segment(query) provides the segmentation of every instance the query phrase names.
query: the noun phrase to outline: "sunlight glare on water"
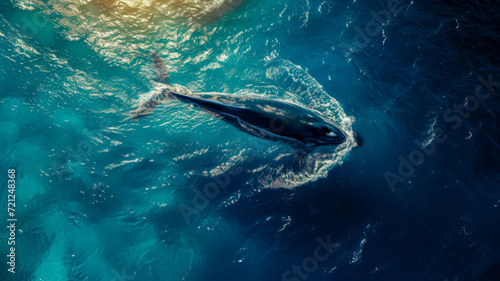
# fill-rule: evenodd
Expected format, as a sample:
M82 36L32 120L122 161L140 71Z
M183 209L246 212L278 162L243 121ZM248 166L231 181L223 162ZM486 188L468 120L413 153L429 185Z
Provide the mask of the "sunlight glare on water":
M318 152L307 156L307 159L297 160L291 147L279 143L265 142L258 146L259 162L254 161L254 176L263 187L284 187L291 188L327 175L328 171L334 166L340 164L353 145L351 124L353 119L346 116L341 106L332 96L322 90L322 86L303 69L292 62L278 57L281 48L278 40L272 45L252 27L245 30L237 30L231 25L221 25L231 19L238 25L244 24L255 10L237 10L247 2L189 1L189 5L180 1L151 2L147 1L83 1L53 0L39 7L47 19L57 19L64 28L54 26L54 32L60 29L68 43L62 46L62 51L83 56L72 66L78 69L95 60L104 61L105 65L117 67L121 72L108 72L103 67L102 72L109 73L111 79L103 81L92 72L77 72L70 77L69 94L81 95L88 92L95 102L103 100L92 109L108 112L115 112L124 117L137 103L155 91L152 82L153 72L149 50L157 51L164 59L170 71L170 82L197 93L209 92L232 94L256 94L296 103L316 111L339 125L348 135L348 141L329 152ZM208 144L203 135L210 135L216 126L224 126L230 133L226 135L259 143L263 141L241 136L226 124L213 120L194 110L181 121L174 119L172 113L183 108L175 109L166 104L155 111L147 122L154 121L146 127L156 135L167 128L171 135L153 142L160 144L166 142L175 149L175 133L194 133L203 139L197 139L191 149ZM216 158L207 171L211 175L230 161L237 152L249 146L227 139L231 144L226 152ZM138 123L128 123L122 120L116 130L139 131L144 129L143 119ZM111 111L104 105L113 99L118 106ZM285 6L279 21L285 20L289 11ZM120 159L118 163L110 163L111 166L121 167L120 162L129 160ZM137 155L136 161L143 159L148 155ZM256 29L268 28L259 24ZM190 7L182 12L180 7ZM71 89L82 89L78 93ZM157 147L161 151L170 149Z

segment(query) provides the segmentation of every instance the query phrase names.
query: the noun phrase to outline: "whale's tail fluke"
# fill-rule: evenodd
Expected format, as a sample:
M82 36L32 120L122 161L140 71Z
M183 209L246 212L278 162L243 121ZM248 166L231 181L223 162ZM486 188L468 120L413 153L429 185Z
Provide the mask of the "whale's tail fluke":
M166 65L162 59L159 55L159 54L152 50L150 52L151 56L152 55L155 74L154 80L160 83L167 84L168 84L169 77Z
M160 104L167 98L170 90L169 90L168 86L160 85L155 85L154 89L149 92L150 93L145 94L143 99L139 101L139 103L136 109L130 112L130 119L135 120L148 115ZM166 65L161 58L155 51L151 50L150 53L152 56L155 74L154 79L156 82L167 85L169 78Z

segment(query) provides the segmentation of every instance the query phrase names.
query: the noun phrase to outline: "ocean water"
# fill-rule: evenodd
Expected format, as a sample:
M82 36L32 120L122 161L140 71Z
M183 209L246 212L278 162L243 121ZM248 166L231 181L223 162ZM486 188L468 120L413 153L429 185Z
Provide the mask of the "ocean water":
M500 9L495 1L385 1L137 0L3 0L0 4L0 114L1 219L5 225L0 233L1 280L436 280L500 280L500 133L496 117L500 110L500 36L498 29ZM156 91L150 51L159 52L169 69L169 84L183 92L252 95L281 99L311 108L340 125L349 139L341 146L304 154L286 144L253 137L192 106L171 100L157 107L152 114L137 121L130 120L130 111ZM9 250L7 170L16 169L15 275L8 271ZM361 134L365 145L356 147L353 132Z

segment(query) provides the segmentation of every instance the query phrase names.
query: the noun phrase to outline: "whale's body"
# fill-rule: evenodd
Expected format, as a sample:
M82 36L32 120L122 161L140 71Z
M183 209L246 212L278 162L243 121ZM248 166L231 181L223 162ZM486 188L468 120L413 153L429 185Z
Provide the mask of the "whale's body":
M148 114L159 104L169 97L184 102L192 104L248 133L268 140L283 141L306 148L327 145L337 145L343 143L346 139L345 133L332 122L327 120L314 111L298 105L280 100L263 98L252 96L226 95L216 94L211 95L207 94L181 94L171 91L170 87L166 87L150 97L147 101L140 105L133 115L133 118L138 118ZM153 54L154 59L158 61L158 56ZM160 78L169 76L160 74Z

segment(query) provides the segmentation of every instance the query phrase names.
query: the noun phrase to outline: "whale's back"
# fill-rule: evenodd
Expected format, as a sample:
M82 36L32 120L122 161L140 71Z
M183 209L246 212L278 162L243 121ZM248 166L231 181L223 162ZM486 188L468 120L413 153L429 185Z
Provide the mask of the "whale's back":
M242 130L268 139L287 138L311 146L327 144L341 144L345 139L345 134L336 126L332 123L327 121L323 118L313 111L298 105L277 100L254 97L249 97L225 95L200 95L196 94L186 95L171 92L172 96L179 100L191 103L229 122Z

